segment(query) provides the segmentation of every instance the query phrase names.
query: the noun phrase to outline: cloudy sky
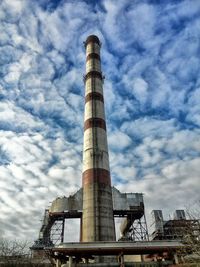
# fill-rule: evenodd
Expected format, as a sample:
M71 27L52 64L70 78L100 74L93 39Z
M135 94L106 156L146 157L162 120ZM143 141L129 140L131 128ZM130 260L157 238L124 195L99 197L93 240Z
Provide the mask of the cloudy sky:
M166 219L176 209L191 205L199 199L200 183L200 61L200 0L131 0L78 1L68 0L0 0L0 161L0 236L8 238L27 238L33 240L37 238L44 210L54 198L76 192L81 185L83 130L84 88L83 77L85 70L85 54L83 42L90 33L98 35L102 43L102 67L106 78L104 86L112 183L123 192L144 192L147 217L152 209L163 209Z

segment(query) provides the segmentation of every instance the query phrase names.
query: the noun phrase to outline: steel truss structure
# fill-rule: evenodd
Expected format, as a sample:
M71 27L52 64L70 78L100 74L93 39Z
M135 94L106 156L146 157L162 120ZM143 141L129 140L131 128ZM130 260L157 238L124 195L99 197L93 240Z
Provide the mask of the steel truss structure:
M50 235L50 239L54 245L57 245L64 242L64 230L65 222L65 218L60 219L62 220L56 220L52 226L51 228Z
M142 218L134 221L129 230L127 234L128 235L128 239L132 241L149 241L149 239L147 225L146 220L144 215Z

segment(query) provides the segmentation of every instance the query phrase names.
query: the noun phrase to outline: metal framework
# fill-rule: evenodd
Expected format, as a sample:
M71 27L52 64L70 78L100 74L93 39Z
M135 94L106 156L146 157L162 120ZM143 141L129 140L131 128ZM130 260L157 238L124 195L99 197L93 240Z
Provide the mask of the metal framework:
M147 226L145 214L143 214L140 218L136 218L131 216L133 218L128 217L127 221L129 221L129 222L126 229L123 234L122 238L120 238L120 241L141 241L149 241L148 229Z
M74 212L70 213L70 212L55 213L49 214L46 210L45 215L49 219L45 219L43 220L47 223L44 225L42 225L42 232L41 236L35 243L32 247L32 249L41 249L44 247L46 247L54 245L54 246L64 242L64 240L65 220L68 219L76 218L81 219L82 217L82 212ZM123 213L119 215L119 213L114 213L114 217L125 217L125 219L132 217L131 219L131 223L126 227L127 229L125 235L119 240L141 241L147 241L149 240L147 227L145 215L143 213L141 217L140 217L136 219L134 212L131 217L131 214L129 210L128 215L124 211Z
M57 245L64 242L64 230L65 222L65 218L62 218L62 220L56 220L52 226L51 228L50 235L50 239L54 245Z
M59 197L55 199L52 203L50 208L45 210L41 228L39 234L39 238L32 247L33 250L43 249L45 247L54 246L64 241L65 220L70 219L80 219L80 224L82 218L83 208L82 189L79 189L75 194L68 197ZM120 227L120 229L122 236L122 240L141 241L149 241L145 214L143 196L141 193L122 193L114 187L112 188L113 204L113 214L114 218L124 218L124 219Z
M183 239L183 237L189 233L189 234L193 234L195 236L199 236L200 232L199 221L197 220L191 220L183 219L181 220L171 220L164 222L163 227L163 231L161 231L157 230L152 233L152 240L179 240Z
M134 221L130 228L128 233L129 237L130 240L135 241L149 241L148 231L145 217L144 215L142 218Z

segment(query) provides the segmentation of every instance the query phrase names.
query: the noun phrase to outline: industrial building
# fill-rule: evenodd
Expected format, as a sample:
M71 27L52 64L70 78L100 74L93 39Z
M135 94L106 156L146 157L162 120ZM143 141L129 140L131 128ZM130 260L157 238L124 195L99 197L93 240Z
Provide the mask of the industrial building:
M152 216L153 222L151 226L152 227L151 240L182 240L185 234L186 235L189 231L193 230L194 235L196 231L197 236L199 233L199 221L195 219L188 219L187 220L186 215L184 210L176 210L174 214L173 218L172 218L168 220L164 220L162 212L162 210L153 210L152 212Z
M103 83L104 78L102 74L100 52L101 44L99 38L94 35L90 35L85 42L86 56L86 73L84 78L85 86L85 104L84 127L83 158L82 188L68 197L58 197L52 203L49 209L45 210L44 216L38 239L32 247L33 251L38 252L45 251L53 260L58 267L69 262L67 266L166 266L170 263L177 262L176 251L183 246L180 241L181 233L176 235L172 238L173 233L171 231L178 225L179 230L182 223L187 221L182 211L177 211L178 219L164 222L161 211L153 211L154 223L154 231L150 242L146 223L144 203L142 193L121 193L119 190L112 186L110 174L108 148L107 144L106 123L104 108ZM80 220L80 242L72 243L64 243L65 224L71 218ZM143 265L135 265L130 263L126 263L125 255L139 255ZM120 241L116 241L115 226L114 219L117 217L124 218L120 227L121 237ZM143 262L147 255L151 255L150 260L154 260L150 263ZM156 263L157 258L153 256L158 254L162 261L162 265Z

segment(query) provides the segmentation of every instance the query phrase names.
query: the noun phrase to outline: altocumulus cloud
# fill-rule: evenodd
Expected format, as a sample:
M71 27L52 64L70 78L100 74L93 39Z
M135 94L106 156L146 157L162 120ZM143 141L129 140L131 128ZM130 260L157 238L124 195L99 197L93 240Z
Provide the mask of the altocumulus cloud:
M11 238L16 237L33 239L37 237L40 221L43 211L55 197L75 192L81 185L81 172L83 124L83 80L85 55L82 43L89 34L97 34L103 43L102 50L103 69L106 76L104 87L110 152L110 161L113 184L123 191L143 192L145 196L147 214L152 209L164 208L167 215L177 208L184 208L188 202L193 203L199 198L200 154L199 138L200 130L200 116L199 99L200 95L199 56L200 24L200 0L160 1L116 1L112 0L96 1L71 1L67 0L57 1L2 0L0 4L1 35L0 46L0 152L0 206L1 210L0 221L1 236Z

